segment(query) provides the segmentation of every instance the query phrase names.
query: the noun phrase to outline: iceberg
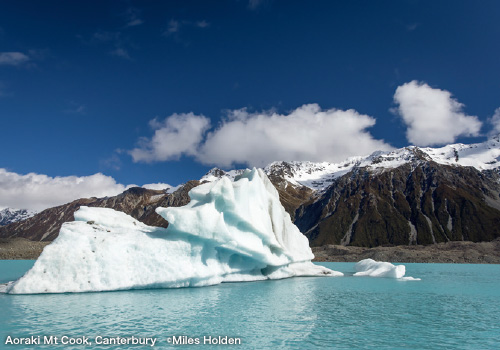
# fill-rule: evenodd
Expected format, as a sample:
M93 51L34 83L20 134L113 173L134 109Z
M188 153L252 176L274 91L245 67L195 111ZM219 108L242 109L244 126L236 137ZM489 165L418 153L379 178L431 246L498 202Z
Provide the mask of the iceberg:
M406 269L405 265L394 265L388 262L379 262L372 259L364 259L355 264L354 268L356 272L353 276L362 276L377 277L394 278L404 280L419 280L421 279L410 277L405 277Z
M7 293L18 294L104 291L153 288L199 287L227 282L250 281L286 278L296 276L342 276L343 274L312 263L313 255L307 239L292 222L280 202L278 193L263 171L255 168L246 171L232 182L225 177L216 182L203 184L192 189L189 194L191 202L183 207L157 208L156 212L169 222L168 229L148 226L123 213L111 209L82 207L75 213L75 221L63 224L58 238L45 248L31 270L18 280L10 283L5 288Z

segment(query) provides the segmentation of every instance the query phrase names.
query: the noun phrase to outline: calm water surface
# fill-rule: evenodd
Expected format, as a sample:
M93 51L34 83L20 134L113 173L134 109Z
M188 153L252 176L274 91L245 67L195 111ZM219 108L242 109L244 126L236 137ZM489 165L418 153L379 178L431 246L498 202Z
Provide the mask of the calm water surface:
M99 346L94 343L95 336L116 337L157 337L156 348L260 349L264 348L291 349L500 349L500 265L418 264L407 264L407 275L422 278L422 281L400 281L392 279L347 276L338 278L297 278L275 281L223 284L211 287L155 290L142 290L100 293L37 295L0 295L0 348L11 349L67 348L84 349L127 349L151 348L142 346ZM16 337L46 335L78 337L87 335L92 343L92 347L35 345L4 345L8 335ZM239 337L243 345L170 345L166 338L181 335L204 339L205 335ZM33 265L33 261L0 261L0 283L18 278ZM324 263L328 267L352 275L354 263Z

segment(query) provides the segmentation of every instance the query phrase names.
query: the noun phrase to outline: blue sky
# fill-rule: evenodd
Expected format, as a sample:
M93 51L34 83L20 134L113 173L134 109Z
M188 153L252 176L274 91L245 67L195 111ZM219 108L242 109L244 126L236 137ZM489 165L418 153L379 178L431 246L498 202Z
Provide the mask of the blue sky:
M41 201L37 209L77 196L118 192L130 184L168 183L174 185L200 177L214 165L226 168L267 164L271 160L337 161L351 155L362 155L377 150L416 144L423 146L459 142L480 142L500 127L500 70L499 65L500 1L256 1L226 1L11 1L2 3L0 14L0 115L3 134L0 140L0 206L30 206L26 200ZM34 199L29 194L39 183L45 186ZM64 198L47 199L60 188Z

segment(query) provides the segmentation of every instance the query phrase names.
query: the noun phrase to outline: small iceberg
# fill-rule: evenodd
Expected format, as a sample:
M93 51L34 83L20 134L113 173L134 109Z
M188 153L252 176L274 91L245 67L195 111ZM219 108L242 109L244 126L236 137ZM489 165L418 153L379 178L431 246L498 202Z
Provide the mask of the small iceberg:
M355 264L354 268L356 272L353 276L361 276L378 277L393 278L403 280L412 280L417 281L421 278L405 277L406 269L405 265L394 265L388 262L379 262L372 259L364 259Z
M150 288L200 287L225 282L251 281L286 278L296 276L342 276L343 274L312 263L313 255L306 238L293 223L280 202L278 193L263 171L255 168L246 171L232 182L225 177L216 182L203 184L192 189L189 194L191 202L184 207L157 208L157 213L169 222L168 228L150 227L123 213L111 209L82 207L75 213L75 222L64 223L57 238L45 248L33 267L21 278L5 287L7 293L18 294L105 291Z

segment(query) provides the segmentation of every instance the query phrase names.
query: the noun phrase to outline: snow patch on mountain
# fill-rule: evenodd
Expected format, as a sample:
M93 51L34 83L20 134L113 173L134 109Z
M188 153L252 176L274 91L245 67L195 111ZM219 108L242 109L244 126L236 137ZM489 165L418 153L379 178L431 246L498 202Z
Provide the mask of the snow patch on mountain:
M482 143L466 145L467 144L458 144L448 145L441 148L422 148L422 151L428 154L436 162L442 164L452 165L471 166L481 171L486 170L492 170L500 167L500 135Z
M232 181L238 176L242 174L246 170L244 169L239 169L227 171L222 170L218 168L213 168L199 180L201 181L199 182L212 182L218 180L223 177L227 177L228 178Z
M318 191L324 190L332 184L334 180L357 168L366 168L373 171L382 171L399 167L405 164L427 161L433 161L440 164L456 166L472 166L480 171L500 169L500 135L485 142L467 145L463 144L453 144L438 148L421 148L414 146L410 146L387 152L377 151L367 156L358 156L349 158L340 163L295 161L280 161L269 164L264 170L268 176L278 176L295 185L302 185ZM214 167L200 180L211 182L223 177L228 177L232 180L244 170L237 170L225 171Z
M0 226L4 226L8 224L25 220L37 214L37 211L35 211L24 209L18 209L6 208L0 211Z

